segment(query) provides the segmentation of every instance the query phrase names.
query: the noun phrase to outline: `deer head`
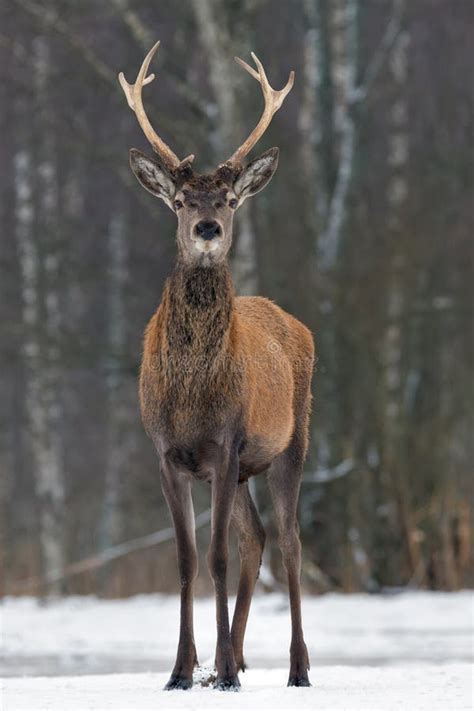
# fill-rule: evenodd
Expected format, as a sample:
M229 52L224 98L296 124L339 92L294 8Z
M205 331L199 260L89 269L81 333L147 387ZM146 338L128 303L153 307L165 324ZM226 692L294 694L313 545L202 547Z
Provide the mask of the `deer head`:
M274 90L269 83L262 65L253 52L252 56L258 71L239 58L234 59L260 83L265 101L263 113L257 125L248 137L227 161L220 165L214 173L203 176L192 169L193 154L181 161L157 134L152 127L146 115L142 100L142 87L154 80L154 74L147 75L150 63L159 46L158 41L146 56L134 84L129 84L121 72L118 77L128 103L156 154L153 160L136 149L130 149L130 165L140 184L153 195L160 197L178 217L177 243L181 258L188 263L212 264L225 259L232 242L233 213L247 198L263 189L270 181L278 165L278 148L270 149L244 167L242 162L267 129L275 112L279 109L294 83L294 72L290 73L286 86L280 91Z

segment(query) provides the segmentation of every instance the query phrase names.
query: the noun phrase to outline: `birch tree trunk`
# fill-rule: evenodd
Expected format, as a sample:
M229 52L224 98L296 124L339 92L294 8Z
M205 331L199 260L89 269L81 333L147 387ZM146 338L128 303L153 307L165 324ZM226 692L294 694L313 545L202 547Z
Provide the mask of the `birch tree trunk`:
M105 479L99 538L99 550L103 551L119 542L124 534L122 514L122 500L123 476L129 463L131 433L133 428L130 419L130 411L129 392L124 374L126 358L127 332L125 291L129 277L129 258L128 230L125 210L122 205L110 219L108 234L107 305L107 356L105 364L106 387L108 398L108 412Z
M354 105L357 93L357 82L359 39L359 0L346 0L344 23L344 34L335 32L336 43L333 75L337 83L341 85L340 97L337 103L337 120L340 126L339 137L339 153L336 176L334 186L331 191L331 166L327 165L329 195L325 225L318 242L319 264L321 271L327 271L334 267L339 254L342 232L347 213L347 203L353 172L356 143L356 125L354 115ZM337 23L341 22L341 18L336 18Z
M335 53L333 48L334 24L345 22L344 10L339 0L336 4L332 4L327 0L307 0L307 5L313 5L312 12L314 17L315 31L315 53L316 57L318 82L316 87L317 109L319 119L318 142L319 173L320 177L318 189L317 203L322 225L326 218L330 197L334 187L337 165L337 148L335 114L336 109L335 82L338 78L334 76ZM339 54L345 55L343 48L339 47Z
M320 230L315 239L317 259L316 267L320 282L324 285L324 299L321 303L319 349L326 375L324 385L325 390L322 396L326 409L324 414L325 424L315 435L318 442L318 467L326 468L335 466L345 459L354 457L344 430L346 415L339 396L346 358L343 333L345 315L341 309L339 294L344 288L335 267L343 261L341 243L344 225L347 215L349 189L351 184L356 143L355 138L355 121L352 104L358 76L359 56L359 7L358 0L338 0L329 6L324 0L318 0L316 18L320 25L320 31L327 34L325 41L318 49L319 72L321 77L320 96L320 115L321 137L317 152L323 183L324 202L320 207Z
M324 220L327 207L327 185L321 163L320 148L327 139L322 124L323 119L326 115L326 106L321 100L325 80L331 81L331 77L324 74L320 55L323 38L325 35L317 8L318 3L313 0L305 0L305 14L308 27L305 33L303 48L303 93L298 118L298 127L301 138L301 154L300 161L307 198L305 202L308 215L308 221L312 234L319 234L320 228ZM333 125L332 115L329 124Z
M36 86L39 113L38 120L44 125L43 140L38 152L37 179L38 192L38 224L44 234L38 236L44 247L42 258L44 292L43 296L45 337L44 344L42 391L40 397L46 417L44 424L45 448L43 452L43 463L38 467L37 490L41 501L43 550L45 555L45 570L62 568L64 564L63 535L64 506L65 496L61 434L61 423L63 418L61 396L62 374L60 344L61 330L61 319L59 289L60 268L59 201L59 189L56 162L57 152L49 93L51 68L50 49L46 38L39 36L34 47L36 58ZM51 588L51 592L60 593L61 585L60 581Z
M60 394L61 377L60 358L60 310L58 290L59 263L57 214L58 206L58 189L55 156L55 146L48 106L48 77L50 69L49 49L45 38L40 36L34 41L34 85L37 109L37 121L41 124L45 138L34 159L28 140L23 136L23 146L15 155L16 234L22 284L21 289L23 309L22 314L24 338L22 352L25 368L25 407L33 464L35 491L39 506L41 562L43 574L51 570L62 570L64 566L63 536L64 490L60 428L62 413ZM61 582L57 581L47 589L52 593L61 593Z
M403 400L405 382L403 358L406 315L405 291L405 272L406 266L402 243L403 215L408 195L407 169L409 157L409 136L408 105L406 91L410 37L408 31L403 31L399 36L392 50L389 65L390 76L394 87L394 98L389 117L390 123L388 138L388 161L390 172L387 194L388 213L387 226L387 235L390 242L390 275L387 287L387 305L386 328L383 342L384 390L383 404L384 426L383 466L391 480L405 542L409 575L413 582L420 584L424 574L420 567L421 561L419 542L414 525L409 482L410 472L406 471Z

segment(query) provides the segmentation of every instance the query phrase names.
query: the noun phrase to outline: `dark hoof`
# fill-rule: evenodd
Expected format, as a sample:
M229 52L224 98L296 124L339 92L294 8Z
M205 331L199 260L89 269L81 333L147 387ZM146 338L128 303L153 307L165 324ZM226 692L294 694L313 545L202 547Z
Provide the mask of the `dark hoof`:
M192 679L185 678L172 675L163 690L186 690L190 689L193 685Z
M224 691L237 692L240 690L240 682L237 676L234 677L217 679L214 685L214 689L216 689L220 691Z
M287 686L302 687L310 687L311 685L309 680L307 676L294 675L289 677Z

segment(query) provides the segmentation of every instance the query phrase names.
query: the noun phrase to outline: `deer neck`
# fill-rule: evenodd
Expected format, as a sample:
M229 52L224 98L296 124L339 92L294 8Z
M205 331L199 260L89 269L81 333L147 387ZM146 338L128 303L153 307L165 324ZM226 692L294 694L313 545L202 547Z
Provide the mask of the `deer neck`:
M232 314L234 293L230 272L227 262L207 267L186 265L179 260L165 288L164 303L167 316L166 323L167 345L170 353L180 358L189 359L188 367L194 369L199 358L200 366L205 370L207 365L224 355L228 345Z

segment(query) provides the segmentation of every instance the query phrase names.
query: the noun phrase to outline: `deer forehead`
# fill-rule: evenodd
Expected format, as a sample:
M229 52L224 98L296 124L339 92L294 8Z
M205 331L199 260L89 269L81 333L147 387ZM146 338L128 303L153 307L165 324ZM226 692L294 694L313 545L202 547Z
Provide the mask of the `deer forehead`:
M185 184L177 193L175 196L185 204L196 203L203 206L208 206L213 205L216 201L226 203L235 196L233 190L227 187L223 188L209 189L197 189Z

